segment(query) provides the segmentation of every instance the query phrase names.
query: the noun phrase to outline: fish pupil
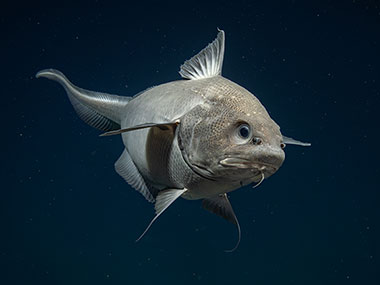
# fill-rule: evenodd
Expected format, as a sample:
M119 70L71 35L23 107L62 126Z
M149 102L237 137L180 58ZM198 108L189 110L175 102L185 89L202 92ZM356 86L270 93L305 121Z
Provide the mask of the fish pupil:
M240 136L243 138L248 138L249 134L249 130L248 126L244 125L240 127L239 132Z

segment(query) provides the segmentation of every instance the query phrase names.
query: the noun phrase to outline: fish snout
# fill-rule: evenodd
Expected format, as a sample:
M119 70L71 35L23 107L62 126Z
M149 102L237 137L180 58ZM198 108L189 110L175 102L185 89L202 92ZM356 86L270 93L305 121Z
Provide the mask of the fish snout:
M256 158L257 164L261 166L260 170L265 172L269 174L272 174L278 170L281 166L285 159L285 155L284 151L280 148L265 148L260 151L256 152Z

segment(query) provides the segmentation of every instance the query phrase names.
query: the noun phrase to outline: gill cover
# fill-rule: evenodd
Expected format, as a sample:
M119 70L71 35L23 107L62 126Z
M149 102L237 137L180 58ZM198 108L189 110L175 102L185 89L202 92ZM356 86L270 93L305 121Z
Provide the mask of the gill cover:
M183 157L186 162L194 171L202 176L212 179L214 175L212 171L218 164L220 154L223 153L225 141L221 140L224 137L220 135L223 130L223 126L217 122L221 119L217 112L221 110L216 106L212 106L212 108L206 104L203 105L199 105L186 114L181 119L181 123L179 126L178 138L179 144Z

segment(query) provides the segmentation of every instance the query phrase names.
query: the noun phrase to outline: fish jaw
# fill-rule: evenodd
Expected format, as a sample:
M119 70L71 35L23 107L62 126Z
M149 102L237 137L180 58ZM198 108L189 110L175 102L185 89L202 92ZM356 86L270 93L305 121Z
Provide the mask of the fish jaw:
M267 178L276 172L279 168L279 167L274 165L261 163L261 164L256 163L244 158L234 157L229 157L221 160L219 163L222 167L229 169L244 170L252 172L252 177L253 181L256 181L260 179L261 175L261 173L263 173L265 178Z

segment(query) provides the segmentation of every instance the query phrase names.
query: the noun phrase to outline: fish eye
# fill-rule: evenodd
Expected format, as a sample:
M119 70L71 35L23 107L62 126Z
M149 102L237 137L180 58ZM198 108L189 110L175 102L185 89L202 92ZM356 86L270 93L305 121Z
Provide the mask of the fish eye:
M238 128L238 133L241 138L246 139L250 137L251 130L250 129L249 125L245 124L241 124Z

